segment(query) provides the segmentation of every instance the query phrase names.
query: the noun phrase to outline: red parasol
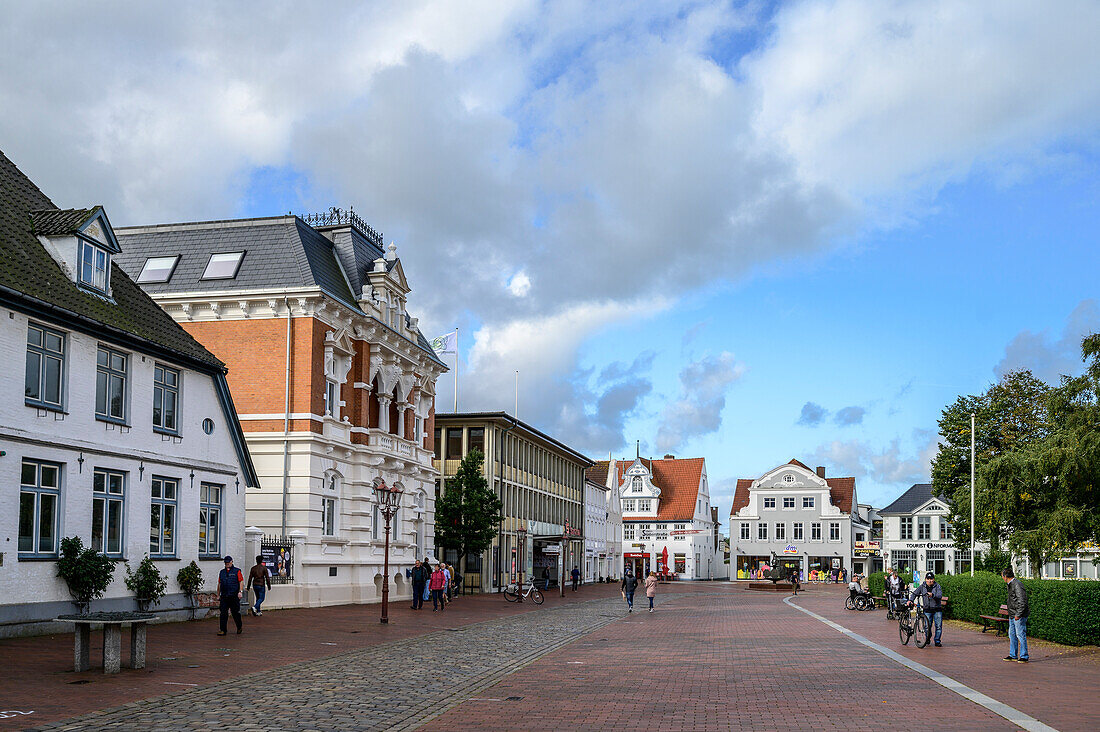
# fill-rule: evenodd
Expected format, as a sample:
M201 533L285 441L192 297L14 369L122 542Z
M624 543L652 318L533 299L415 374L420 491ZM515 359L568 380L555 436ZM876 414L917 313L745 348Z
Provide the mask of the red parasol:
M666 575L668 572L668 553L667 546L665 546L662 551L661 556L662 570Z

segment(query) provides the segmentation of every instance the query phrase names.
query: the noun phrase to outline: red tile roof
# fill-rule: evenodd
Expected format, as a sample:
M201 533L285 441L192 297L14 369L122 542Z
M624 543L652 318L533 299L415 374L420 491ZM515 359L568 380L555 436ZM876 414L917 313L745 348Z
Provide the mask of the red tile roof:
M838 477L836 478L826 478L826 482L830 489L830 502L843 513L851 513L854 505L855 477ZM755 479L738 479L731 507L731 516L735 515L749 504L749 489ZM811 472L815 472L797 460L792 460L787 464L795 464Z
M667 521L691 521L695 517L700 486L705 465L705 458L676 458L652 460L641 458L642 463L651 471L653 482L661 491L656 517L648 520ZM616 462L616 489L622 484L622 474L635 462L629 458Z

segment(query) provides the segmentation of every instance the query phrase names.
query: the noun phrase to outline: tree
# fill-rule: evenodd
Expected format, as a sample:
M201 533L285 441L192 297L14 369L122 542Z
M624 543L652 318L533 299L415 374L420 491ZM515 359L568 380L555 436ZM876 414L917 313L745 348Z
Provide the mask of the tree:
M1049 433L1050 425L1047 403L1051 388L1028 371L1008 373L982 394L962 396L943 410L939 423L940 437L939 452L932 462L931 476L934 495L942 495L952 500L950 520L954 529L956 545L960 548L969 548L970 526L970 448L971 434L970 415L975 413L975 451L979 468L989 465L996 458L1043 439ZM1003 528L997 510L1000 505L989 492L989 486L976 481L975 498L976 540L990 542L994 551L998 550Z
M462 575L466 573L467 554L473 552L479 553L490 547L499 525L502 506L501 500L489 487L483 472L484 455L475 448L464 457L454 478L446 482L443 494L436 503L435 510L437 543L442 547L459 550Z

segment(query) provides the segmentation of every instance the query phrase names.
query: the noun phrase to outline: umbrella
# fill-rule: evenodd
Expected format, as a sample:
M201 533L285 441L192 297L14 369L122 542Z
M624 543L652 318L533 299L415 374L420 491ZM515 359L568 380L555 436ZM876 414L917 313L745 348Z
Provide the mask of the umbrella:
M663 572L667 574L668 570L668 553L667 546L665 546L662 551L661 556L661 560Z

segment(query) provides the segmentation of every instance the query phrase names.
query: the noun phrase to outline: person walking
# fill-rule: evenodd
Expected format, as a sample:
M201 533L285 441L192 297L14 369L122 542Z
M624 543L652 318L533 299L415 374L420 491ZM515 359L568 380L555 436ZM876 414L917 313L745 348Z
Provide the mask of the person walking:
M453 574L449 564L445 563L441 563L445 577L444 593L448 602L452 599Z
M654 601L658 580L655 572L650 572L645 581L645 590L649 605L649 611L651 614L654 610Z
M412 610L421 610L423 606L425 589L430 578L430 572L420 560L416 560L411 573L412 591Z
M243 596L244 578L240 569L234 567L232 557L227 555L224 559L224 569L220 571L217 584L219 596L219 636L225 636L227 632L228 615L231 611L236 627L237 634L242 633L243 628L240 610L240 601Z
M433 612L437 610L445 610L446 605L445 594L446 576L441 562L432 573L429 582L433 605Z
M935 628L934 642L936 647L941 647L942 623L942 587L936 582L934 573L928 572L925 577L925 582L916 587L910 596L910 605L914 605L918 598L924 597L923 610L930 627L934 624Z
M1020 579L1015 577L1014 572L1011 568L1006 568L1001 574L1007 586L1008 594L1006 603L1009 617L1008 625L1009 643L1009 654L1003 660L1024 663L1029 663L1026 632L1029 609L1027 592Z
M253 603L249 605L249 614L256 616L262 616L261 606L266 597L266 591L271 589L271 583L270 581L271 573L264 562L262 555L256 555L256 564L251 568L248 580L248 585L252 587L255 599Z
M789 576L789 580L792 586L793 590L793 595L796 597L800 588L800 580L799 571L796 569L792 569Z
M580 578L580 572L576 565L571 571L572 589L575 593L578 589Z
M623 578L621 585L621 592L623 597L626 601L628 606L628 612L632 612L634 596L638 583L630 568L628 568Z

